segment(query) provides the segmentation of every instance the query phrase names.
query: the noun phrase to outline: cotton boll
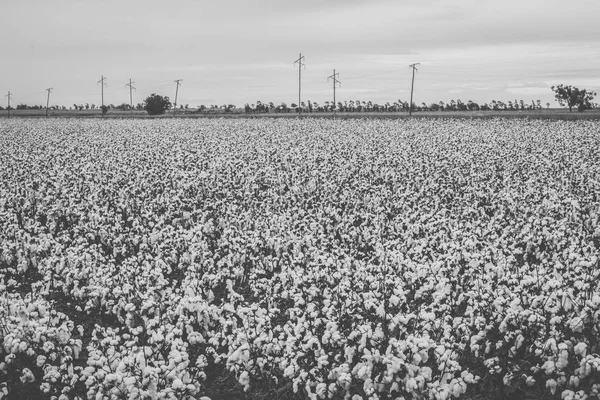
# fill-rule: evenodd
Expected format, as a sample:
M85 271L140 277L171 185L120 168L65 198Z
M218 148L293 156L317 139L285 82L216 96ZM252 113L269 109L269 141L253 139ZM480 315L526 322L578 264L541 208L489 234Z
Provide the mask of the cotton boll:
M250 379L249 375L247 371L243 371L240 375L238 382L244 387L244 391L248 391L249 387Z
M579 333L583 331L584 324L582 318L578 317L574 317L569 321L569 325L570 329L574 332L578 332Z
M184 385L181 379L177 378L173 380L171 387L175 390L180 390L184 388Z
M574 346L574 353L582 357L585 357L587 352L587 344L583 342L581 342Z
M25 367L22 371L22 374L20 378L21 382L26 383L31 383L35 381L35 377L30 369L26 368Z
M38 367L42 367L45 363L47 358L43 355L39 355L36 360L36 364Z
M51 387L49 383L48 382L44 382L40 385L40 389L43 393L48 394L50 393Z
M557 383L556 380L552 379L548 379L546 382L546 388L550 390L551 394L554 395L556 391L557 387Z

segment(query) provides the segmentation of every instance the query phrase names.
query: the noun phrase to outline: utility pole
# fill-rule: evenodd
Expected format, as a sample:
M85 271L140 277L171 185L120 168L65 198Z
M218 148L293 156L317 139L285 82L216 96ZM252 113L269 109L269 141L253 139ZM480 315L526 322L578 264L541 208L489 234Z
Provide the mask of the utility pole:
M103 90L106 84L105 82L106 78L102 74L101 78L102 79L97 82L101 84L101 92L102 100L101 109L102 119L104 116L104 99Z
M182 79L179 79L174 81L176 84L176 92L174 106L174 111L173 115L175 118L177 107L177 101L178 93L178 89L181 83Z
M418 70L416 67L416 66L421 64L420 63L415 63L408 66L413 69L412 74L411 92L409 108L409 116L413 115L412 114L413 95L414 81L415 71L419 71Z
M329 83L329 79L332 79L333 83L333 99L334 111L335 113L336 103L336 84L340 84L341 87L341 83L337 78L339 75L339 73L336 73L334 68L333 73L333 74L327 78Z
M9 91L7 95L5 97L9 98L8 99L8 105L7 109L8 113L8 118L10 118L10 112L11 106L10 108L10 103L12 96L11 92Z
M132 95L132 90L136 90L136 88L132 86L134 82L130 79L128 84L124 85L127 87L127 86L129 87L130 95L130 108L131 112L133 112Z
M305 63L302 62L306 59L305 58L301 53L299 53L299 57L294 63L294 65L298 63L299 79L298 102L298 109L301 110L301 73L302 67L305 67Z
M47 97L46 113L46 117L48 117L48 113L49 101L50 93L52 92L53 88L47 88L46 91L48 92Z

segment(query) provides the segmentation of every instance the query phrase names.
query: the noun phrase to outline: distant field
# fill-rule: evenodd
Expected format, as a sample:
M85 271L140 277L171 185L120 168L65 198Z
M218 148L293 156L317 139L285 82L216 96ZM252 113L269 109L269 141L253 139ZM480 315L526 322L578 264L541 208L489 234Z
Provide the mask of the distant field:
M600 119L600 109L589 110L581 113L574 111L570 113L567 109L548 109L537 111L504 111L454 112L413 112L413 117L450 118L490 118L494 117L552 119ZM207 112L201 113L189 111L177 111L177 117L194 118L254 118L258 117L281 118L293 118L298 117L298 113L252 113L236 112L232 113L216 112ZM408 112L354 112L328 113L315 112L311 113L301 113L303 117L308 116L318 118L330 118L334 116L338 118L408 118ZM158 116L150 116L144 111L109 111L105 118L168 118L173 117L172 111ZM70 110L61 111L50 111L50 117L56 117L71 118L75 117L96 118L102 118L100 110L84 110L80 111ZM34 118L45 117L45 110L11 110L11 117L30 117ZM0 110L0 118L7 117L7 110Z

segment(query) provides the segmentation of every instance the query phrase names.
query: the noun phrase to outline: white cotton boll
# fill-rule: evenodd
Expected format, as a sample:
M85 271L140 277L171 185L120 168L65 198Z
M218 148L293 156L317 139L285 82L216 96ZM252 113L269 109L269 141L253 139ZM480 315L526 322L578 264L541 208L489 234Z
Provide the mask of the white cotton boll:
M447 400L449 399L451 395L448 387L445 387L439 392L438 396L438 400Z
M405 385L406 389L406 391L410 393L411 392L415 391L418 387L417 383L415 379L411 377L411 378L408 379Z
M20 342L18 348L17 352L25 352L28 348L28 344L25 342ZM14 353L16 353L15 351Z
M513 374L510 372L509 372L505 374L503 378L503 383L505 386L509 386L511 383L513 378Z
M523 335L521 334L519 334L515 340L515 345L516 349L519 349L523 344L525 339Z
M547 340L544 347L545 350L549 350L549 349L554 353L556 353L558 350L557 344L555 339L553 338L551 338Z
M561 399L564 400L574 400L575 398L575 394L573 391L569 390L564 390L561 394Z
M338 378L338 383L345 389L349 388L349 387L352 382L352 376L348 373L342 373Z
M321 399L322 399L326 398L327 392L327 386L326 384L321 382L322 383L317 384L315 392L317 396Z
M337 390L337 385L333 382L329 384L328 388L327 397L330 398L331 398L336 394Z
M184 385L181 379L177 378L175 379L174 379L171 386L173 390L180 390L184 388Z
M47 358L43 355L39 355L36 360L36 364L38 367L42 367L45 363Z
M136 378L131 376L123 378L123 384L127 387L129 388L135 385L136 385Z
M546 388L550 390L551 394L554 395L556 391L557 387L557 383L556 380L552 379L548 379L546 382Z
M35 381L35 377L30 369L26 368L25 367L22 371L22 376L21 374L20 380L24 383L31 383Z
M561 353L561 354L555 364L557 369L561 370L565 369L568 365L569 362L568 357L568 353L564 352L567 354Z
M552 360L548 360L543 364L542 369L544 369L547 375L548 375L552 374L555 370L556 369L556 365L554 361Z
M571 376L569 380L569 385L574 388L576 388L579 386L580 382L580 378L577 376Z
M569 321L569 325L570 329L574 332L582 332L583 330L583 322L582 318L578 317L574 317Z
M45 394L46 394L50 393L51 387L49 383L47 382L45 382L40 385L40 390ZM1 400L1 395L0 398Z
M474 375L471 373L467 371L462 371L461 373L461 377L464 382L469 383L473 383L474 381Z
M240 375L239 379L238 380L239 383L246 388L249 384L250 378L249 379L249 374L247 371L243 371ZM244 390L246 390L245 388Z
M566 343L562 342L559 345L558 343L558 348L561 352L562 351L568 350L569 346Z
M452 396L456 397L454 398L459 398L463 392L462 387L461 385L455 382L454 384L451 384L451 390Z
M413 364L418 366L419 365L421 364L422 360L422 358L420 354L419 353L415 353L413 356Z
M114 373L110 373L105 376L105 382L112 384L116 382L117 380L117 375L113 374Z
M582 357L585 357L587 352L587 344L583 342L581 342L574 346L574 353Z

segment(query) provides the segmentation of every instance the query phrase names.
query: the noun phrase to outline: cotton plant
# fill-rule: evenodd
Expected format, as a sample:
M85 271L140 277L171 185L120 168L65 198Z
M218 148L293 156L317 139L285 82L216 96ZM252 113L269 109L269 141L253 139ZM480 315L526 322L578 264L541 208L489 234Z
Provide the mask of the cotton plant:
M186 344L176 336L157 332L145 343L139 338L141 331L133 330L123 332L118 329L104 329L97 326L93 333L96 338L88 347L89 355L87 366L82 373L88 397L101 396L114 396L126 398L135 397L168 398L195 398L202 389L202 382L206 377L203 371L204 364L198 362L191 364Z
M56 394L73 395L79 393L80 389L75 387L82 369L74 364L81 358L83 327L77 326L64 314L56 311L50 303L41 299L12 295L8 297L0 297L0 305L4 312L2 318L6 325L1 335L2 339L0 373L9 384L7 389L16 390L28 385L37 386L41 392L50 395Z

